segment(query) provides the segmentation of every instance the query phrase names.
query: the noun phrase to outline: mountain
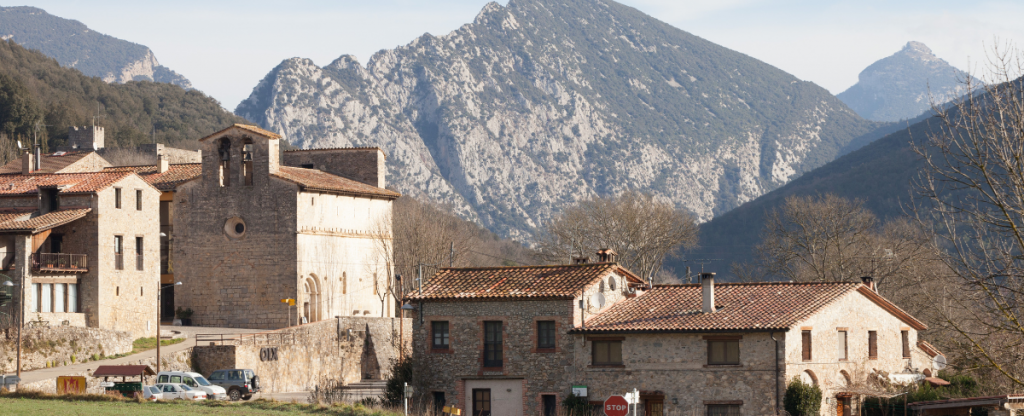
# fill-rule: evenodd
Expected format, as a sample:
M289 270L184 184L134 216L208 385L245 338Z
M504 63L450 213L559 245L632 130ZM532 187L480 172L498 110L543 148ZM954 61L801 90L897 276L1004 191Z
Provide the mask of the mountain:
M51 15L39 8L23 6L19 7L0 7L0 38L13 41L27 48L38 50L55 59L63 66L78 69L85 75L99 77L108 82L123 83L134 80L145 80L173 84L190 90L193 86L185 77L159 64L154 54L148 47L119 39L93 31L80 22Z
M905 123L903 128L807 173L785 185L714 219L700 226L700 247L687 255L691 259L712 259L710 270L729 276L731 263L754 262L755 246L760 243L765 214L782 205L787 196L810 196L830 193L849 199L858 199L882 221L904 215L915 194L914 181L926 166L914 149L912 144L923 145L928 135L940 132L941 122L934 114L924 114ZM686 265L679 259L671 259L665 264L680 274Z
M959 80L963 75L961 71L934 55L924 43L910 41L896 54L875 62L860 73L858 83L836 96L864 118L879 121L894 121L911 119L931 110L931 97L935 98L937 103L945 102L962 92Z
M44 144L52 147L64 144L69 126L86 126L93 122L104 127L107 147L130 146L153 141L190 148L196 148L195 140L232 123L247 122L242 118L225 111L216 100L196 90L186 90L170 84L132 81L122 84L108 84L99 78L86 76L76 70L63 67L55 60L38 51L26 49L12 41L0 41L0 132L12 139L18 138L24 141L32 137L36 120L47 126L38 133ZM0 149L11 149L10 143L2 143Z
M288 59L272 70L234 112L283 135L300 147L381 146L388 153L389 180L403 193L427 196L452 208L503 236L529 241L554 212L583 198L635 189L651 192L706 221L832 160L843 146L880 125L862 119L824 89L743 54L721 47L615 2L604 0L510 0L507 7L488 3L472 22L442 37L425 34L406 45L374 54L365 66L346 55L321 68L308 59Z

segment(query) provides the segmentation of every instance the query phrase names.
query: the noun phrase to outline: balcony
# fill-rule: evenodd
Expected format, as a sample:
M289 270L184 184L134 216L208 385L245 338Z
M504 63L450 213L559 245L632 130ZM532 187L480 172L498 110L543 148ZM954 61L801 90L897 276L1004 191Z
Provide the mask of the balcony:
M45 272L84 273L88 272L88 262L87 255L83 254L49 253L33 253L32 266L34 271L41 272Z

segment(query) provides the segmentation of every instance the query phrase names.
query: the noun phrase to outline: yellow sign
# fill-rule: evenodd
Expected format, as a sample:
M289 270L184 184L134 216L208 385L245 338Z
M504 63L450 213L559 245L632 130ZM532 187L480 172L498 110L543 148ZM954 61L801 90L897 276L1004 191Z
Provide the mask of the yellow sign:
M461 415L461 409L458 408L453 406L444 406L442 410L443 410L443 413L452 415L457 416Z
M294 306L295 304L295 299L289 298L287 299L281 299L281 303L286 303L290 306Z
M57 394L85 394L87 386L85 376L58 376L57 381L56 390Z

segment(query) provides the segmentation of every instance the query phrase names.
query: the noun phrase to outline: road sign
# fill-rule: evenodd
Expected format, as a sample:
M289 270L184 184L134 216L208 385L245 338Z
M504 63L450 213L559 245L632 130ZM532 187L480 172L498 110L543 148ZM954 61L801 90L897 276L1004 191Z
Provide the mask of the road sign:
M632 391L634 392L628 392L623 395L623 396L626 400L628 404L635 404L639 403L639 395L637 391Z
M604 412L606 416L626 416L629 409L629 405L625 398L621 396L610 396L604 403Z
M577 396L580 397L587 397L587 386L583 385L573 385L572 388L572 393Z
M113 382L105 381L99 383L100 387L105 387L103 388L110 387L114 387L115 383Z

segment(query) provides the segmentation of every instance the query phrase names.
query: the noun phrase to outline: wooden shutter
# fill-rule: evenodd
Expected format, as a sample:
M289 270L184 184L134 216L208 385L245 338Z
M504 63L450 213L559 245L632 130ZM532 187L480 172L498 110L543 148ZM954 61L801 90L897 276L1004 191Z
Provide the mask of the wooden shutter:
M877 350L877 335L876 331L868 331L869 338L868 342L869 358L871 359L875 359L878 357Z
M810 330L802 330L802 360L807 361L812 360L812 352L811 343L812 339Z
M910 331L903 330L901 331L902 345L902 350L903 358L910 358L909 332Z

